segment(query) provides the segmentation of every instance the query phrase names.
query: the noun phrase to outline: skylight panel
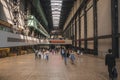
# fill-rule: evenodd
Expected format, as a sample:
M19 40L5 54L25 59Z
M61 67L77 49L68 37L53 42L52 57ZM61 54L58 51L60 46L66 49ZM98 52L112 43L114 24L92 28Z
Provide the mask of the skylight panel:
M62 4L62 0L51 0L51 7L52 13L53 25L54 27L58 27L59 22L60 18L61 10Z

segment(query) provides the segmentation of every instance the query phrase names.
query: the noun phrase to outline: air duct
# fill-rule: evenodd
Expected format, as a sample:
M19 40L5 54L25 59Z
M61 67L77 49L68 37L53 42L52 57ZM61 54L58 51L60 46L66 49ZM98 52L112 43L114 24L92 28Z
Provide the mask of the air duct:
M33 5L35 8L38 14L41 19L41 20L45 26L46 27L48 27L48 22L47 21L44 13L40 2L39 0L32 0Z

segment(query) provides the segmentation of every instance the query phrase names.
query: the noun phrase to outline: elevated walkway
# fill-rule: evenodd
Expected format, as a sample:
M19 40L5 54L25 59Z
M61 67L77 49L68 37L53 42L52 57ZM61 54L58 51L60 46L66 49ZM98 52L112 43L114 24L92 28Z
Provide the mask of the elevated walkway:
M67 65L65 65L63 60L59 54L55 54L55 55L50 54L48 62L42 59L34 59L34 54L28 54L30 55L25 55L10 57L0 59L0 80L108 80L108 77L107 66L105 66L104 61L104 59L93 57L95 56L85 55L80 56L80 58L76 58L76 60L75 65L71 64L69 59L67 62ZM120 62L117 62L117 68L120 76L120 63ZM120 80L120 77L119 75L118 80Z
M60 39L54 40L44 39L40 39L28 36L25 36L20 34L16 34L4 31L1 31L0 29L0 47L7 47L22 46L32 45L43 44L49 44L47 45L52 44L72 44L72 40L58 40Z

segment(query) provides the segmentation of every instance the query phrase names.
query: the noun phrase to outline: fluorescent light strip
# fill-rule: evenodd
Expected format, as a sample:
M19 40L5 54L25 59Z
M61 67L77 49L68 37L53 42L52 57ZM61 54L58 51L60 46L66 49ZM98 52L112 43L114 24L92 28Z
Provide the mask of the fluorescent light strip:
M57 10L57 11L61 11L61 9L59 8L52 8L52 11Z
M51 3L55 2L56 3L62 3L62 1L58 0L59 1L55 0L56 1L52 0L51 1Z

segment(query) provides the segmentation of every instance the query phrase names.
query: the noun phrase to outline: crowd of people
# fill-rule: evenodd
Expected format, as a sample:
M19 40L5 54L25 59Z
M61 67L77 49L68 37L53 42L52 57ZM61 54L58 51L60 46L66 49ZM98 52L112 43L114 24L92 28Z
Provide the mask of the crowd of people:
M83 54L81 52L80 50L75 51L74 49L68 49L64 48L54 49L51 49L44 48L40 49L36 50L38 49L35 50L34 48L35 55L35 59L38 59L36 58L40 59L44 59L48 61L49 59L49 54L61 54L61 56L64 61L65 65L66 65L68 61L66 60L70 59L71 63L74 64L75 64L75 62L76 58L80 58L78 57Z
M44 59L48 61L49 57L49 53L50 53L48 49L41 49L37 50L33 50L35 51L35 59L39 58L40 59Z

